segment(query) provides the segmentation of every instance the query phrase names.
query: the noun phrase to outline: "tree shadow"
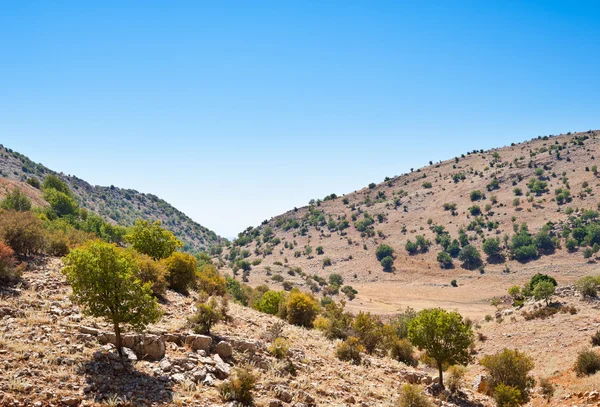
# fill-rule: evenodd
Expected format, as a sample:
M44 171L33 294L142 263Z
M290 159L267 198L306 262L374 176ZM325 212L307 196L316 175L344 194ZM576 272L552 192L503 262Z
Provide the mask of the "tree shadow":
M489 264L501 264L505 262L506 261L506 257L504 255L500 254L499 255L489 256L486 259Z
M78 373L84 376L88 385L87 397L99 403L105 401L118 399L122 402L130 402L134 404L151 405L170 404L173 400L172 384L168 377L154 377L138 370L129 362L125 360L121 361L113 355L104 355L82 363L79 367Z

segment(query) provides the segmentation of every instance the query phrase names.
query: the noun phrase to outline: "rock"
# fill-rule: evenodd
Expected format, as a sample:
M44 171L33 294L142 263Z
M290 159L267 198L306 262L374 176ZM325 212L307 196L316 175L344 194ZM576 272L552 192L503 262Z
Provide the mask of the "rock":
M181 373L176 373L171 376L171 379L176 383L183 383L185 380L185 375Z
M245 352L254 353L258 350L258 346L256 342L240 339L234 338L230 338L230 342L233 348L238 351L241 352Z
M489 394L490 393L489 382L489 378L486 376L481 374L476 376L473 382L473 387L475 391L485 394Z
M207 372L205 368L201 368L193 371L191 373L192 380L196 383L200 383L201 382L206 378L207 374Z
M270 400L268 406L271 407L283 407L283 405L282 401L274 399L276 400Z
M81 398L74 396L70 396L66 397L62 397L61 401L64 405L71 406L78 406L81 402Z
M160 369L164 372L168 372L171 370L172 366L171 362L169 360L165 359L163 359L160 363L159 365Z
M80 333L89 335L96 336L100 335L100 330L95 328L83 326L79 326L79 331Z
M123 355L129 360L132 361L137 361L138 359L136 355L133 351L132 349L125 347L121 347Z
M161 337L156 335L124 335L122 338L122 346L132 349L139 359L155 360L159 360L163 358L165 354L165 345ZM115 335L112 333L103 333L98 336L99 343L104 344L108 343L115 344L116 342Z
M199 335L193 334L195 335L190 335L186 338L185 343L186 347L188 347L194 351L202 350L208 353L212 345L212 338L208 336L203 335Z
M232 345L225 341L221 341L214 347L213 351L218 354L221 358L226 359L231 357L232 355L233 350Z
M164 342L170 343L174 343L180 346L184 344L186 338L184 334L176 334L178 333L173 334L166 333L162 335L162 340L163 338Z
M219 355L214 355L213 359L214 359L215 363L214 367L215 369L215 373L216 377L222 380L228 378L228 376L229 378L231 367L224 362L223 361Z
M296 399L301 402L305 403L308 405L315 405L315 398L305 391L301 390L299 390L296 394Z
M215 382L215 379L213 375L209 373L207 373L205 378L202 383L207 386L214 386Z
M288 403L292 401L292 394L285 388L281 386L276 386L274 390L276 398L284 402Z

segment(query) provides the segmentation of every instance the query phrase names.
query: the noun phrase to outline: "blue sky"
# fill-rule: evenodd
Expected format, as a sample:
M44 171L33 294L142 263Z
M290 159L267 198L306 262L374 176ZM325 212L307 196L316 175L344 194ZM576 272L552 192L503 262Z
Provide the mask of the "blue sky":
M3 2L0 8L0 142L56 170L74 174L94 184L132 188L161 196L202 224L227 237L282 212L333 192L342 194L437 160L450 158L469 150L499 146L541 135L599 128L600 108L600 2L564 1L262 1Z

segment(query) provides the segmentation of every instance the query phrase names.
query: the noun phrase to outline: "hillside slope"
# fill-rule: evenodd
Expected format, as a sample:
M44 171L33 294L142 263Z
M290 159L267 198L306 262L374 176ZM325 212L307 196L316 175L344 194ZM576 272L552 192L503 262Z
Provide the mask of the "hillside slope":
M481 316L489 311L489 299L504 294L509 286L522 283L535 272L552 272L560 283L566 284L594 269L595 265L583 256L584 247L567 251L561 231L575 219L581 219L584 209L598 209L596 191L600 183L596 169L596 157L600 156L600 131L589 132L545 137L489 151L474 151L364 188L341 197L333 195L275 217L259 226L244 231L220 257L223 269L239 274L238 266L252 267L243 277L252 285L266 284L277 287L282 280L307 289L318 290L316 280L337 273L358 291L358 298L349 304L351 308L393 313L407 304L419 308L435 305L458 309L468 315ZM504 258L488 260L482 252L482 269L467 270L456 257L450 269L441 269L437 257L443 248L437 235L447 235L451 241L458 238L461 228L469 242L481 252L483 241L498 236ZM515 231L524 222L533 236L544 227L559 244L555 250L542 253L530 261L518 261L512 258L509 248ZM381 243L393 247L395 260L391 272L385 272L376 257L376 249ZM406 249L407 241L415 243L419 234L431 243L426 251L409 254ZM470 197L473 191L481 191L481 196ZM458 287L451 287L451 280L457 280Z
M155 195L142 193L132 189L123 189L112 186L108 187L91 185L85 181L74 176L57 173L19 153L0 145L0 176L10 184L15 181L22 182L19 186L33 198L36 204L41 204L39 200L42 194L37 194L35 189L24 183L27 179L35 178L42 182L44 177L50 173L58 176L69 185L80 205L99 214L107 220L125 226L132 225L139 218L147 220L159 220L183 242L186 250L204 251L216 245L224 243L223 239L214 232L195 222L183 213Z

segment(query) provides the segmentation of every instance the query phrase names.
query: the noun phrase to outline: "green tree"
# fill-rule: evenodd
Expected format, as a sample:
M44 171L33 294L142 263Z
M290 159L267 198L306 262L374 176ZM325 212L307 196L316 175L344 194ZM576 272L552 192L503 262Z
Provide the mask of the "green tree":
M376 252L376 256L378 261L380 261L384 258L389 256L393 256L394 250L391 246L385 244L381 244L377 247Z
M555 286L551 282L547 281L541 281L534 286L533 292L534 298L537 300L544 299L548 306L549 301L555 290Z
M61 217L69 215L75 215L79 209L77 204L69 195L55 189L45 189L43 195L44 199L48 202L53 211L56 216Z
M0 208L7 210L13 210L23 212L31 210L32 203L30 198L18 188L15 188L14 190L8 193L5 197L0 203Z
M482 366L486 369L490 377L490 387L495 393L500 385L509 386L519 391L519 402L523 403L528 400L529 389L533 387L534 381L533 377L529 376L529 372L533 369L534 363L530 356L516 350L505 349L493 355L487 355L482 358L480 362ZM503 388L498 389L503 392Z
M71 197L71 192L67 184L58 177L54 175L50 174L45 177L42 187L44 191L50 190L52 189L65 194Z
M182 247L182 242L177 239L173 233L161 227L161 221L152 222L145 220L137 220L135 224L131 229L130 233L125 236L125 240L130 243L135 250L141 253L146 254L156 260L169 257L178 248Z
M162 260L161 262L167 270L167 280L171 289L183 293L187 293L188 289L194 286L196 278L197 259L188 253L174 252L167 258Z
M439 252L437 256L437 260L440 264L440 268L447 269L452 268L453 264L453 262L452 257L446 252L443 251Z
M393 257L389 256L387 256L382 259L380 263L382 266L384 271L392 271L392 269L394 261Z
M74 301L83 306L85 313L90 316L103 318L113 324L115 334L117 350L122 358L121 335L121 324L129 324L135 331L142 331L146 326L159 320L161 315L160 309L156 300L152 295L152 283L141 283L136 274L136 260L123 249L118 248L112 244L96 241L82 247L74 249L65 258L63 272L72 287Z
M462 248L459 254L458 258L463 262L463 266L468 269L473 269L477 267L481 264L481 257L479 252L476 247L469 244Z
M499 238L495 237L497 238L489 238L485 240L482 247L484 252L485 253L491 258L496 258L501 257L501 249L500 242Z
M469 352L469 347L473 344L474 336L471 327L464 322L462 316L456 312L449 312L439 308L434 309L427 309L420 312L417 317L410 321L408 328L408 337L411 342L421 350L425 350L428 356L435 360L438 368L440 385L444 388L443 379L443 365L468 364L471 360L471 356Z

